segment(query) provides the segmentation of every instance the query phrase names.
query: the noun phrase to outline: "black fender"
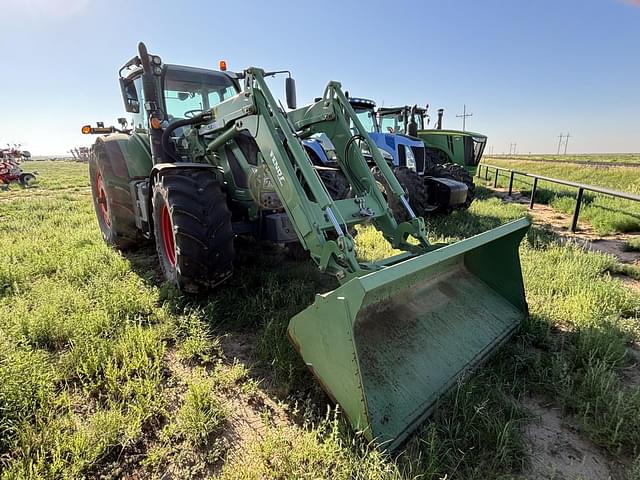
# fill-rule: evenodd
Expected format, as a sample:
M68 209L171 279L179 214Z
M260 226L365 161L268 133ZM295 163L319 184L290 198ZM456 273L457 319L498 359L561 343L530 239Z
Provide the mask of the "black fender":
M222 173L221 168L213 165L200 163L184 162L180 162L176 163L161 163L154 165L149 176L151 186L162 176L163 172L175 169L191 169L210 170L217 175Z
M106 165L104 179L107 185L113 185L124 186L128 185L129 179L129 174L126 159L126 145L128 142L128 135L115 133L107 136L97 138L92 148L93 155L90 156L90 162L97 162L96 156L100 154L103 158L102 160Z

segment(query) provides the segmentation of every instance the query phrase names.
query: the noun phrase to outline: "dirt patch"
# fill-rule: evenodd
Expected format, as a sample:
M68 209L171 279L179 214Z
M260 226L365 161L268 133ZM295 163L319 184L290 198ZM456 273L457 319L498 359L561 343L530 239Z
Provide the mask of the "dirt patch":
M268 428L272 426L285 427L290 425L287 414L283 408L262 392L258 392L251 395L240 394L231 398L227 398L232 414L228 422L228 427L222 435L228 448L234 450L243 450L252 442L264 438Z
M626 286L633 291L640 294L640 280L635 279L621 274L612 274L612 277L618 279Z
M229 333L225 334L220 337L220 344L226 361L231 363L237 361L247 365L247 366L254 362L252 353L257 341L257 336L245 331L242 335Z
M257 382L258 388L247 394L237 390L230 392L226 399L230 405L231 416L229 420L229 426L223 435L228 448L233 450L245 448L248 443L258 439L262 439L269 426L286 426L291 424L287 411L276 399L270 389L272 383L268 376L268 372L255 366L253 350L257 342L256 336L248 332L241 334L233 334L229 333L220 337L221 346L224 356L223 363L227 366L232 365L237 362L249 367L249 377Z
M580 436L575 428L565 422L560 409L547 406L538 400L529 398L524 401L525 407L534 415L534 419L527 427L525 432L530 462L528 469L524 473L524 478L531 479L578 480L615 480L624 478L623 467L607 457L606 453Z
M570 232L572 216L564 213L558 212L548 205L540 204L535 204L534 208L527 211L537 224L543 225L552 230L563 238L573 241L590 250L612 255L622 263L640 266L640 252L632 251L625 251L625 247L628 240L639 237L640 232L634 232L603 236L597 233L588 223L581 221L577 232ZM491 189L496 196L509 203L529 204L529 198L518 192L512 192L512 196L508 195L508 190L499 188Z

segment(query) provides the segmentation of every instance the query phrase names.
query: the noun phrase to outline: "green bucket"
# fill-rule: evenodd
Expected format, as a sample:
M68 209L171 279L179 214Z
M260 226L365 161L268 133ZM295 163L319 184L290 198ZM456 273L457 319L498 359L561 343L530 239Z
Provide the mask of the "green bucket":
M307 365L333 400L338 403L354 428L386 449L393 450L429 415L440 397L467 371L475 367L512 334L527 314L527 310L518 250L520 243L531 223L525 218L352 280L331 292L317 295L312 305L291 319L288 330L289 337Z

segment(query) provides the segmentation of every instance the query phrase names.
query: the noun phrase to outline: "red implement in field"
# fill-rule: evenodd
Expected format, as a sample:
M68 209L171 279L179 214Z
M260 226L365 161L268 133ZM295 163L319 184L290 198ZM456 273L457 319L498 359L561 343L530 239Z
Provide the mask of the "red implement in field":
M11 183L20 183L24 188L29 186L36 180L35 173L23 172L19 165L17 160L11 157L7 158L0 158L0 187L6 188Z

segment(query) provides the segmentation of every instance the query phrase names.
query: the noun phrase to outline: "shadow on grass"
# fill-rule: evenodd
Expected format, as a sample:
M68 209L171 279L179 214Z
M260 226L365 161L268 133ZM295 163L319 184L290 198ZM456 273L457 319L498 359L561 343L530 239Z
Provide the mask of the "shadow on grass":
M239 237L235 242L236 256L233 276L226 282L210 292L196 295L184 294L165 283L157 259L155 249L151 243L137 250L125 253L134 271L150 285L160 287L160 299L173 315L177 317L195 314L205 322L213 336L227 336L229 341L222 342L222 350L229 363L236 357L251 366L251 375L269 393L282 398L294 395L296 400L311 395L320 400L324 400L324 406L318 410L322 415L328 401L317 385L302 360L289 341L287 331L289 319L313 303L315 294L335 289L338 285L334 278L322 274L311 260L294 260L282 247Z

